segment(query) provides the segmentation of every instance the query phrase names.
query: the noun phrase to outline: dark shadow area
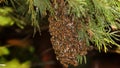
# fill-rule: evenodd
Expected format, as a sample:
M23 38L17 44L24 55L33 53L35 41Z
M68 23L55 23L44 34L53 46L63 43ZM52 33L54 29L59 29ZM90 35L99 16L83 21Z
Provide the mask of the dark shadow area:
M32 61L31 68L63 68L63 67L57 59L56 61L56 56L52 47L52 45L50 41L51 35L50 37L49 30L47 29L41 31L41 36L38 31L33 38L33 28L31 27L27 27L23 30L20 29L16 27L5 27L5 29L4 27L0 33L0 44L4 46L6 43L7 45L8 40L10 40L14 39L20 42L21 43L17 44L14 42L9 43L9 44L13 44L13 43L17 45L15 46L16 45L9 47L11 54L8 56L3 56L5 57L9 60L13 59L11 58L16 58L20 59L20 62L23 62L27 60L31 60ZM105 53L103 52L99 53L98 51L94 50L92 51L90 51L87 56L87 64L82 64L76 67L70 65L69 68L120 68L120 54L108 52L109 53ZM34 48L34 52L32 53L28 50L30 49L24 48L24 49L21 47L16 46L19 45L21 46L25 44L32 45ZM21 42L21 40L24 41L24 42ZM24 40L25 38L25 41Z

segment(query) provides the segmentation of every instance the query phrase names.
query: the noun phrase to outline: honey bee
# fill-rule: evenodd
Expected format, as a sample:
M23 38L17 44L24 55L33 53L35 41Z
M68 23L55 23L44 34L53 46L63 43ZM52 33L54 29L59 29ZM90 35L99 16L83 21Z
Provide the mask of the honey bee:
M76 20L71 17L73 16L69 17L71 16L66 16L66 14L64 14L64 11L67 10L62 7L66 7L64 6L63 6L60 4L57 5L60 6L56 9L59 9L54 11L60 14L56 14L56 16L57 17L53 18L55 17L49 18L50 25L49 23L49 31L52 37L51 36L51 40L53 47L53 48L55 52L57 60L59 60L61 63L62 64L67 68L69 64L76 66L80 63L77 60L76 56L79 55L86 55L87 53L87 48L85 44L84 43L86 42L80 41L78 39L78 34L76 30L76 29L80 28L78 29L81 29L81 25L80 23L78 27L78 23L75 21ZM60 9L63 8L63 10L62 12ZM58 19L56 20L55 18L56 18ZM56 1L57 3L57 0Z

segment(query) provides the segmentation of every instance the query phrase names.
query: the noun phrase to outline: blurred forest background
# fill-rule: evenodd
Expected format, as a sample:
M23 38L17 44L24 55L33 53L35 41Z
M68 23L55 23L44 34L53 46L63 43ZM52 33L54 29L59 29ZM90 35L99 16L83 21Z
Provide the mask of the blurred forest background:
M120 42L120 30L119 32L120 26L120 0L0 0L0 68L120 68L120 45L119 40Z

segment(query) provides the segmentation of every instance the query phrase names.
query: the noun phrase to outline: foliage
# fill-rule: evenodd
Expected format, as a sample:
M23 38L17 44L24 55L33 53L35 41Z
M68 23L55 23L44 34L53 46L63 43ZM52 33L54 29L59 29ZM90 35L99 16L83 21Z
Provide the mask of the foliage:
M21 63L18 59L15 59L15 58L9 61L4 57L4 55L8 56L10 54L10 50L6 47L5 46L1 46L0 49L0 68L19 68L17 67L22 68L30 68L30 65L31 61L28 61L28 60L24 62Z
M4 66L0 66L0 68L30 68L30 61L27 61L23 63L20 63L18 59L13 59L10 61L6 62Z
M9 26L14 24L14 22L12 18L10 17L9 13L12 12L12 9L7 7L3 7L5 8L0 8L0 23L1 21L0 26Z
M67 0L67 1L69 5L69 14L73 14L77 17L85 16L86 12L87 9L86 9L88 5L87 4L85 0Z
M81 40L85 40L86 41L86 45L91 46L89 45L93 45L93 46L98 48L99 51L104 50L106 52L108 51L108 47L112 47L111 44L112 44L116 46L120 47L119 44L118 44L112 39L120 40L116 37L120 37L119 33L120 23L119 25L120 19L120 12L118 8L120 8L120 1L116 0L110 0L112 1L106 0L66 0L67 3L68 1L68 8L70 9L66 10L66 14L67 12L68 14L73 16L77 23L80 24L80 29L77 29L79 37L78 38L81 42ZM83 61L83 56L79 56L78 54L78 57L77 57L80 62Z
M34 2L34 6L36 6L36 11L40 11L40 15L42 16L46 16L47 15L47 11L51 11L52 13L52 9L51 5L50 0L43 0L45 1L41 0L34 0L33 4Z
M15 54L14 54L14 57L16 57L16 58L9 57L9 55L12 55L12 51L7 47L8 45L5 46L0 46L0 68L30 68L31 60L26 60L23 62L20 61L21 59L20 58L18 59L18 57L15 56ZM8 58L7 57L12 58L12 60L8 60ZM33 50L29 51L30 52L32 53L33 52ZM24 58L24 54L23 57L21 57L23 59ZM22 53L22 50L19 50ZM31 48L33 48L31 47ZM17 53L18 53L18 52ZM28 53L28 52L27 52ZM5 57L6 56L6 57ZM17 59L16 58L17 58Z
M75 1L71 0L67 0L70 6L71 10L71 14L75 15L75 17L80 18L80 22L78 23L80 23L82 28L79 30L78 31L79 36L80 40L81 38L86 40L88 42L87 45L90 45L89 41L90 41L96 45L99 50L99 51L103 49L104 49L105 53L107 50L107 46L110 46L110 43L115 45L118 46L120 46L112 39L114 37L111 36L114 36L115 39L115 36L114 35L117 35L110 32L115 29L119 29L120 24L117 22L116 21L116 20L120 22L119 20L120 16L120 12L118 8L120 8L120 2L116 0L110 0L112 1L106 0L73 0ZM114 32L116 33L116 31Z
M80 64L85 63L87 63L86 56L82 56L78 55L77 57L78 61Z
M120 35L118 34L120 31L119 32L120 26L120 0L65 0L67 8L68 9L64 11L68 14L68 15L73 17L73 20L79 25L80 23L80 29L76 29L76 30L78 33L78 39L81 40L79 41L84 40L87 46L91 46L92 45L93 47L97 47L99 51L103 50L106 52L108 51L108 47L112 47L111 44L115 45L119 47L120 47L120 45L115 42L115 40L120 41L118 38ZM16 22L21 21L19 23L15 23L22 28L23 28L21 25L25 24L30 22L34 28L34 32L35 34L37 30L40 31L39 20L41 18L43 18L48 15L49 17L52 16L56 16L54 15L58 13L54 10L59 7L56 0L10 0L10 4L9 4L9 0L6 0L6 4L11 5L12 3L12 6L17 13L18 17L22 17L20 19L20 20L12 16L9 16L8 13L14 11L9 8L3 9L1 7L0 12L0 26L12 25ZM78 61L80 61L80 63L82 63L81 61L83 61L84 60L86 64L86 60L85 56L79 56L78 54ZM55 4L55 7L52 6L52 4ZM57 18L56 21L58 21ZM54 2L51 2L52 1ZM25 12L22 12L23 11Z
M34 6L34 1L32 0L28 0L27 2L29 6L29 8L28 12L31 16L32 26L34 26L34 33L36 33L37 28L40 32L40 29L38 21L39 11L37 7L35 11ZM37 17L37 15L38 15L38 16Z
M21 20L20 20L17 18L16 18L12 15L13 11L13 9L9 7L3 7L1 8L0 9L0 23L1 21L0 25L1 27L10 26L14 25L15 23L18 27L23 28L25 27L22 27L26 24Z
M7 55L9 55L9 51L7 47L5 47L1 46L0 49L0 56Z

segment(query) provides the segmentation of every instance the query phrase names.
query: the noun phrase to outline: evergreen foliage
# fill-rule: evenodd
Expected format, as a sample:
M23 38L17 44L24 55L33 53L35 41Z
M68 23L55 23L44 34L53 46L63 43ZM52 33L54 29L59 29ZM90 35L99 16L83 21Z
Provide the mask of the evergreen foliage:
M28 24L33 23L31 24L34 28L35 33L37 30L40 31L40 25L39 27L40 22L39 19L42 18L43 18L48 15L50 20L52 17L56 19L53 20L55 21L49 20L51 24L51 22L60 21L59 18L61 18L59 14L61 13L62 14L63 12L63 16L67 16L75 22L75 24L77 24L76 30L78 34L78 40L81 41L85 41L86 46L92 46L96 48L97 47L99 51L103 50L106 52L108 51L108 47L112 47L111 44L115 45L116 46L120 47L120 45L119 44L115 42L115 40L119 41L119 37L120 37L119 33L120 25L120 0L58 0L60 1L56 0L0 0L1 5L2 3L2 7L5 6L11 6L13 9L15 13L15 16L21 20L25 22L24 23ZM83 59L86 64L86 59L85 55L81 56L82 55L78 55L77 58L78 62L82 63ZM61 1L64 4L59 5ZM60 6L63 6L63 8L60 8ZM50 29L54 27L50 27L49 27ZM57 26L53 26L55 27Z

